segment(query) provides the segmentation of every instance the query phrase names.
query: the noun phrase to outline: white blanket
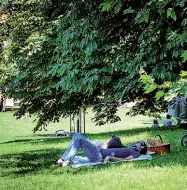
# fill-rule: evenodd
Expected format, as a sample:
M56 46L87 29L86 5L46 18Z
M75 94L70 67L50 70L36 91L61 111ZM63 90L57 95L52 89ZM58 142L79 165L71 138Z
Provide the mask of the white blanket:
M103 162L90 162L87 157L77 156L76 155L73 161L72 168L78 168L82 166L87 166L85 167L101 164L107 164ZM154 154L154 152L149 152L145 155L141 155L140 157L129 160L124 160L116 162L111 162L109 163L114 163L130 161L146 160L151 160L152 158L151 154Z

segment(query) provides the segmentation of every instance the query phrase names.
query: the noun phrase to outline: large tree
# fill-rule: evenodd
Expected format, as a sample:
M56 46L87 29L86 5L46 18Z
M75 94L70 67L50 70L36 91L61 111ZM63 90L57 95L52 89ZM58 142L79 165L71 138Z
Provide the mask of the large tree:
M187 23L186 16L186 0L164 0L140 1L135 0L129 1L115 0L90 0L84 1L76 0L70 1L50 0L46 1L42 0L19 0L9 3L13 7L8 21L9 29L9 45L5 48L8 57L7 62L16 64L18 73L17 77L9 77L9 83L7 83L8 94L14 98L23 100L23 104L18 114L20 115L26 110L37 115L39 119L35 130L44 125L50 121L58 121L59 117L65 117L71 114L76 114L81 109L85 109L89 106L93 106L95 113L94 121L98 124L103 124L110 121L114 122L120 119L115 115L120 102L138 101L136 105L130 113L132 115L139 113L153 115L157 113L162 112L166 105L163 95L171 89L171 83L180 80L180 72L183 71L183 77L187 68L184 61L186 58ZM148 83L145 87L143 83Z
M10 11L7 5L7 0L2 0L0 4L1 5L0 8L0 112L6 111L5 110L5 100L6 98L5 93L6 89L5 84L4 84L8 77L10 77L13 73L13 65L11 64L6 64L5 58L6 59L7 59L7 55L5 50L4 47L7 42L8 38L8 28L7 21Z

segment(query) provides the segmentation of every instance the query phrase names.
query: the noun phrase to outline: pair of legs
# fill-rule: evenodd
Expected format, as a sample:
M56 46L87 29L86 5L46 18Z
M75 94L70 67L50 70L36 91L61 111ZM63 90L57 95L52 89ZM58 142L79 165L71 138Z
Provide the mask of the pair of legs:
M64 166L68 165L74 158L77 154L77 152L81 149L84 153L87 158L92 162L98 162L102 161L102 155L100 149L97 147L92 143L88 140L82 135L78 133L73 136L71 141L67 149L66 150L63 154L61 158L57 162L57 164L62 164Z

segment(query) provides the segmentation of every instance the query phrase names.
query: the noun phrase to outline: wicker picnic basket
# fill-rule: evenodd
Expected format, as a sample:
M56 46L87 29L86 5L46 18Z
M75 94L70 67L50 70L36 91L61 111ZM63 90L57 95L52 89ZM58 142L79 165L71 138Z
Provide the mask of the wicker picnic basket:
M163 143L162 137L158 134L156 135L155 135L153 139L147 139L147 141L150 145L147 147L148 151L152 152L156 152L155 153L160 155L170 152L170 143L164 142ZM155 137L159 137L160 138L160 142L155 140L157 138Z

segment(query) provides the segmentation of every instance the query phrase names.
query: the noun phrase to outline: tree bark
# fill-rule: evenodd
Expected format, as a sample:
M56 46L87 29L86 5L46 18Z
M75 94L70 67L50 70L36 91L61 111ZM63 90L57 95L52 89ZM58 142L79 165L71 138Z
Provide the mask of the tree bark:
M6 100L3 94L4 93L0 93L0 112L5 112L5 102Z

